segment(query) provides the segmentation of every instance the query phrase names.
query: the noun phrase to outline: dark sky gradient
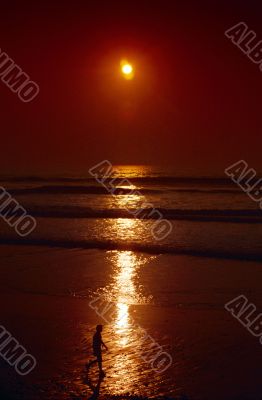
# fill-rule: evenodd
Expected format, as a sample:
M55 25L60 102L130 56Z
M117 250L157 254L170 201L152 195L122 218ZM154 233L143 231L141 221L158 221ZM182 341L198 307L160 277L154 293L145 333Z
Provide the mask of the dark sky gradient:
M2 150L0 160L1 173L51 173L76 172L85 173L90 165L108 158L113 164L150 164L171 165L177 169L178 174L191 173L203 175L222 174L226 166L244 158L251 166L261 171L262 134L261 129L262 71L224 36L224 31L240 21L246 22L262 41L261 12L260 2L184 1L160 1L155 4L150 1L117 2L113 1L81 2L76 0L72 2L12 2L1 9L0 46L40 87L40 93L36 99L26 105L0 81L1 122ZM132 81L124 81L119 72L119 60L126 57L135 64L137 77Z

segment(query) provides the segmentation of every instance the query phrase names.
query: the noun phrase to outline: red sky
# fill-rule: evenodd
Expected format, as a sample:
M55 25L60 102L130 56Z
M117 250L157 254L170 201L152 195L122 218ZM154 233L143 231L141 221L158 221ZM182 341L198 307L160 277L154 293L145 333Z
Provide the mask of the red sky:
M71 3L57 2L13 2L1 9L0 46L40 87L40 94L30 103L24 103L0 81L1 123L2 153L0 159L1 173L49 173L78 172L85 173L92 164L107 159L116 164L150 164L171 165L177 169L178 174L188 170L201 175L223 174L224 168L240 159L245 159L251 167L262 170L260 166L262 142L261 125L262 71L225 37L224 31L242 20L262 38L259 2L223 1L161 1L154 4L150 1L132 1L128 3L112 1L89 2L77 0ZM119 72L120 58L127 58L135 64L136 74L134 81L124 81Z

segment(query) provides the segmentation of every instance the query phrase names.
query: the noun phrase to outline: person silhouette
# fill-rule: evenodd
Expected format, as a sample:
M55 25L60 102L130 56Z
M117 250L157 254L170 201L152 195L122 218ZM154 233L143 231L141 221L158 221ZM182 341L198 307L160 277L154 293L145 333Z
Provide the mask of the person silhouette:
M105 377L105 374L102 368L102 347L103 345L105 349L108 350L108 347L103 342L101 333L103 329L103 326L101 325L97 325L95 334L93 336L93 353L96 358L95 360L91 361L87 364L86 365L86 366L89 371L90 366L95 363L98 362L99 370L100 377Z

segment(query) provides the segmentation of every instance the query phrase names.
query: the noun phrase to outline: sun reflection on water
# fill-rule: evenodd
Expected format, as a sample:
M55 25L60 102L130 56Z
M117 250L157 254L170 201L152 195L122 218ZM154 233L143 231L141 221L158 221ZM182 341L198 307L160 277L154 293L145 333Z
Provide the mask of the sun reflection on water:
M127 298L131 298L134 299L136 292L136 290L134 282L134 278L136 274L138 265L136 264L138 260L136 258L135 254L131 251L125 251L121 252L117 252L116 256L117 272L115 279L116 286L118 290L119 295L118 299L120 303Z
M114 323L115 331L118 337L118 342L122 347L128 345L131 339L131 324L130 317L129 304L135 301L137 295L134 280L136 273L136 269L138 266L136 262L136 257L134 252L128 251L121 252L117 252L115 255L116 270L116 274L114 278L114 284L117 296L116 297L116 315Z
M109 318L101 323L106 324L103 335L105 343L109 346L109 352L105 353L104 364L108 379L103 382L103 390L109 394L124 394L128 393L141 394L141 385L153 381L149 367L144 365L139 352L144 343L143 338L144 332L141 332L134 316L140 314L140 307L135 306L151 303L152 297L146 291L141 282L142 269L156 257L132 251L116 250L109 250L107 254L107 260L112 270L110 280L106 287L99 288L97 292L106 304L110 306ZM133 218L130 212L130 218L122 218L108 219L106 227L110 232L110 238L116 238L120 243L128 241L135 243L145 238L147 229L144 221ZM146 199L133 184L132 187L121 185L126 189L130 189L130 194L113 196L114 208L116 204L120 209L138 209ZM135 178L147 173L139 167L122 167L120 175Z
M116 206L120 208L121 209L132 209L134 210L139 208L145 199L145 197L140 194L135 192L136 193L125 195L118 195L115 199ZM130 216L131 218L131 214L130 212Z
M113 266L112 283L106 287L104 292L108 300L114 304L114 311L109 328L109 341L108 345L113 349L107 365L110 370L111 381L106 388L114 393L125 393L130 392L137 393L142 375L144 380L147 373L143 370L144 366L138 351L142 347L143 339L143 335L138 327L134 317L137 310L135 306L150 303L151 297L145 295L143 287L140 280L142 269L155 257L131 251L108 251L108 260ZM127 238L135 232L131 230L136 228L135 221L126 219L121 221L117 220L111 222L119 227L125 225L128 233Z
M125 328L128 326L129 318L129 307L127 304L121 303L117 303L117 316L115 322L116 327L122 329L120 328Z
M133 391L135 382L139 381L139 374L140 362L137 356L136 345L137 338L134 333L134 322L130 312L130 307L134 304L140 303L141 299L137 284L138 274L139 269L147 262L146 258L131 251L112 251L109 256L114 267L113 283L110 287L111 295L113 297L115 305L115 311L111 327L112 331L111 342L110 346L114 347L114 355L111 360L112 371L114 371L114 381L110 388L117 392ZM128 383L127 376L131 378Z

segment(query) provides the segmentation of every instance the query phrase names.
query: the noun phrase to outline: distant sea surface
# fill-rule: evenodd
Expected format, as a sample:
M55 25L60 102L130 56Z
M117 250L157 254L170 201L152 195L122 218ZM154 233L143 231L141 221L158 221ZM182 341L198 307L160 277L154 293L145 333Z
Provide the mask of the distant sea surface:
M179 177L171 170L145 166L119 166L114 169L114 183L117 188L114 197L100 184L89 176L72 177L67 175L56 177L1 177L1 185L6 188L24 208L38 220L37 228L32 234L22 240L14 231L1 223L0 237L3 243L8 242L68 247L138 250L151 253L177 253L206 256L258 260L262 259L262 221L260 208L227 177L214 178L206 177ZM152 236L151 229L155 221L149 218L141 219L133 217L134 211L144 207L149 204L160 212L172 225L172 232L162 240L157 240ZM126 183L120 181L125 178L130 181L137 194L132 195Z

